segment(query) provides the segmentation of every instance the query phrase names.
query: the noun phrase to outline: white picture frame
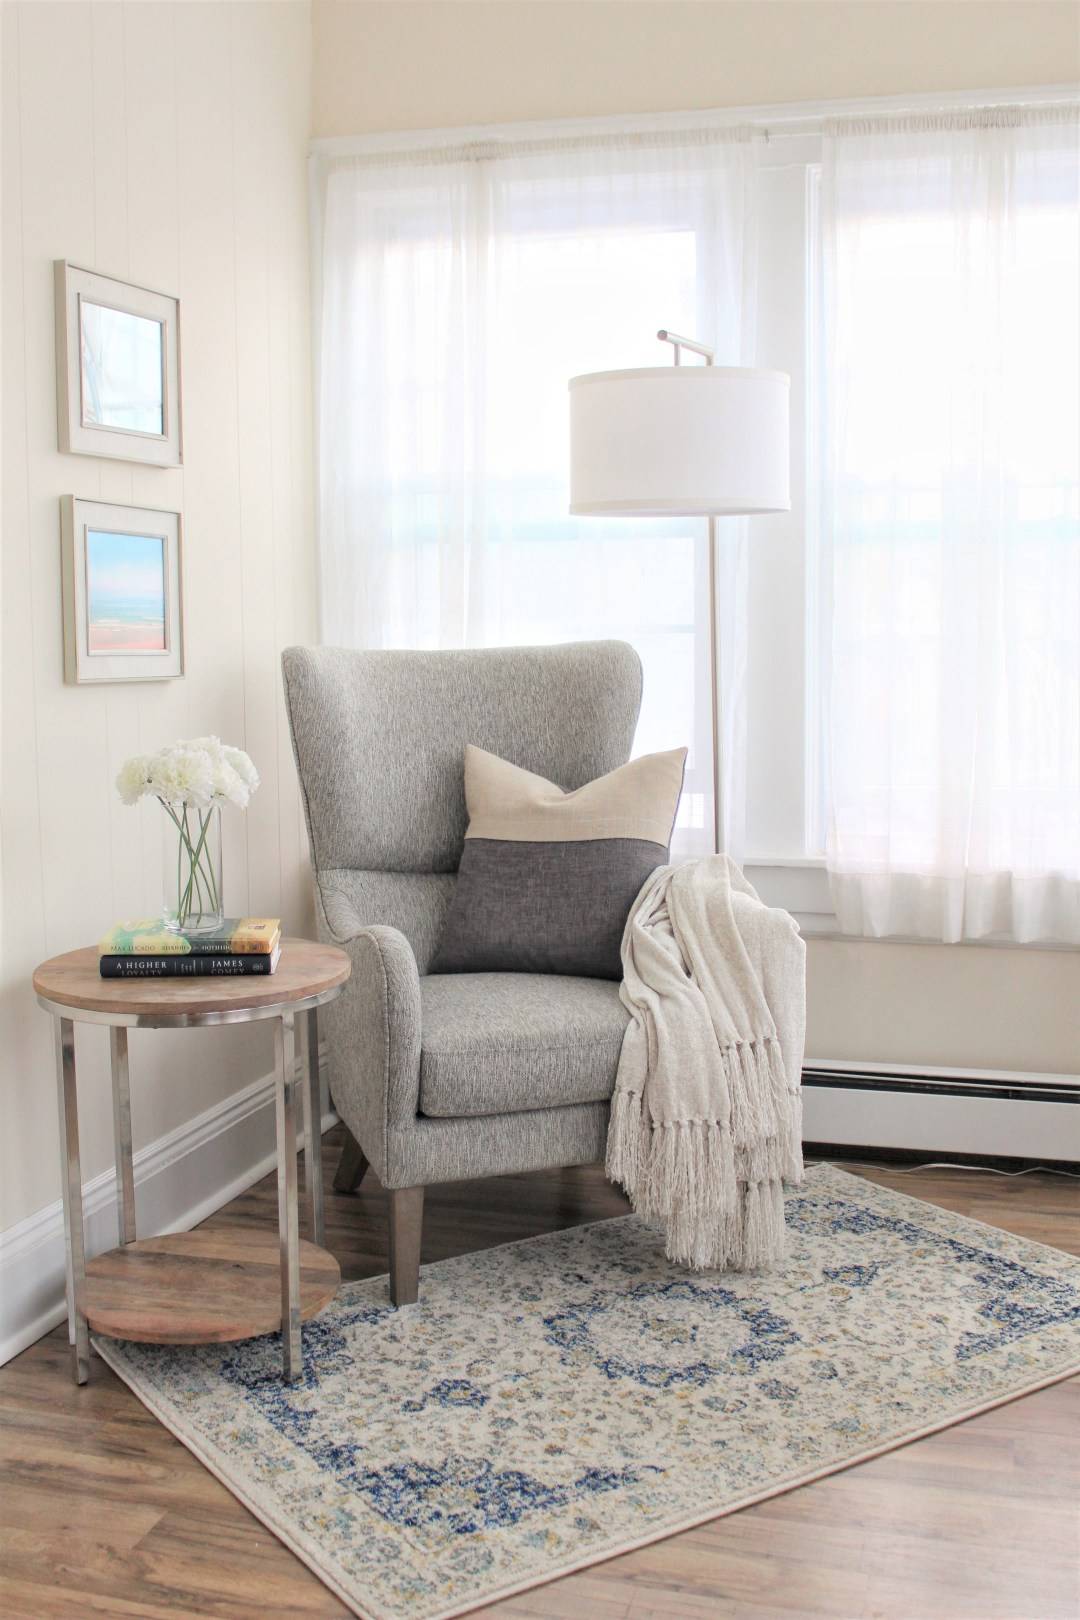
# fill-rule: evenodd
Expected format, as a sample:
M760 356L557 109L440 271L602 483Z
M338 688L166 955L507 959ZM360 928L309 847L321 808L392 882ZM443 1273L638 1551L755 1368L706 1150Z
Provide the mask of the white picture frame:
M57 260L54 264L58 438L60 451L134 461L157 466L182 465L179 299Z
M176 679L184 674L182 575L182 521L180 512L82 499L68 494L61 498L62 578L64 630L64 677L69 684Z

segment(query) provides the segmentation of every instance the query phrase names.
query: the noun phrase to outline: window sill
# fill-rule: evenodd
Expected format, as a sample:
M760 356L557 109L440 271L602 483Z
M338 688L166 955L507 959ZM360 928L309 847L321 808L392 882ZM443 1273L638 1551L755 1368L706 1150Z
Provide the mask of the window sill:
M774 857L756 855L747 857L743 864L745 873L765 904L782 908L794 915L804 936L813 937L831 934L841 938L838 926L830 895L824 857Z
M743 864L745 873L765 904L789 911L794 917L804 938L881 946L898 945L943 946L943 942L914 936L859 936L842 932L832 905L824 857L778 857L754 855L746 858ZM983 939L954 942L948 948L1063 952L1076 954L1080 947L1065 943L1041 942L1025 943L1004 939Z

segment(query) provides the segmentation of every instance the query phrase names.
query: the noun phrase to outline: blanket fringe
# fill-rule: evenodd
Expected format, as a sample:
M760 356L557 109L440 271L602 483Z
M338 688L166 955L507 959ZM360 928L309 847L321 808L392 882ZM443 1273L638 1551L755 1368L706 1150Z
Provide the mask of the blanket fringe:
M801 1092L788 1082L778 1041L771 1038L729 1047L721 1053L722 1078L730 1106L728 1119L692 1119L657 1122L643 1109L641 1093L628 1087L615 1089L605 1162L608 1176L624 1186L636 1212L665 1225L667 1258L695 1269L717 1268L747 1270L774 1265L784 1257L783 1183L802 1181Z
M624 1186L628 1192L639 1187L642 1183L646 1141L641 1129L641 1094L628 1088L615 1090L612 1103L606 1150L606 1172L609 1179Z

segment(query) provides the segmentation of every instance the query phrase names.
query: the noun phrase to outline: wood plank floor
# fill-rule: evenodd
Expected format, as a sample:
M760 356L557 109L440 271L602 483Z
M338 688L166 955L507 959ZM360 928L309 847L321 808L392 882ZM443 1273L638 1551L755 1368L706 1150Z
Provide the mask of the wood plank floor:
M1073 1379L821 1482L477 1612L487 1620L690 1620L826 1616L838 1620L1072 1620L1080 1614L1080 1379ZM58 1329L0 1371L0 1613L4 1620L82 1620L94 1616L247 1620L345 1616L339 1602L158 1424L96 1357L84 1390L70 1381L65 1329ZM425 1219L425 1262L623 1211L625 1202L596 1167L433 1188ZM1080 1183L1042 1174L1008 1180L982 1172L860 1170L882 1183L1043 1242L1080 1254ZM328 1194L328 1241L348 1279L386 1270L384 1198L372 1179L357 1198ZM268 1178L207 1223L237 1228L276 1221L275 1184ZM324 1144L328 1175L336 1160L336 1132Z

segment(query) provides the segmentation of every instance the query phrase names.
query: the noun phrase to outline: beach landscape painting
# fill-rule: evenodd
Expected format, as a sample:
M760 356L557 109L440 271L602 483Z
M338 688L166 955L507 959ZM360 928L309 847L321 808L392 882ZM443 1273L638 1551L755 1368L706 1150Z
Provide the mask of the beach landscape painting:
M171 679L184 675L181 518L179 512L82 499L68 495L61 499L62 581L64 611L64 679L73 684Z
M167 646L167 584L165 566L166 541L164 535L125 533L88 528L86 534L87 606L87 641L90 654L163 652Z

